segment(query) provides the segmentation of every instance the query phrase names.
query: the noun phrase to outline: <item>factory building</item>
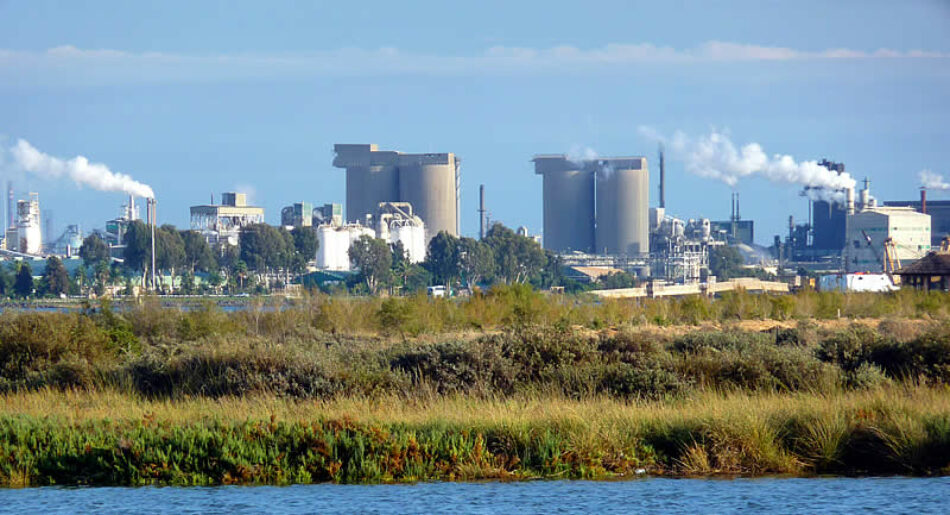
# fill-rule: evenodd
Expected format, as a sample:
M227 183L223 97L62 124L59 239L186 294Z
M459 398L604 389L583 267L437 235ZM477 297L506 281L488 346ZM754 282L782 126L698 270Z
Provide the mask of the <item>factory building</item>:
M342 205L338 203L329 203L315 208L314 207L311 213L311 224L314 226L318 226L326 224L334 225L338 226L343 224L343 218Z
M533 159L536 174L542 176L543 216L543 239L545 248L557 252L590 252L616 255L639 256L649 251L649 175L646 159L642 157L619 157L574 161L563 155L538 155Z
M39 255L42 251L42 237L40 207L37 193L29 193L29 200L20 200L16 202L16 220L6 231L5 242L6 250L24 254Z
M426 242L443 230L454 236L459 236L459 170L460 160L452 153L406 154L396 151L380 151L376 144L336 144L334 148L335 156L332 166L346 169L346 221L365 224L375 213L381 202L409 202L417 215L424 221L426 228Z
M247 205L246 193L227 192L222 194L221 206L213 204L193 206L190 208L191 222L191 229L202 233L210 244L223 244L238 245L240 229L247 225L264 223L264 208Z
M124 244L125 235L130 224L134 221L140 219L139 211L135 203L134 197L130 195L128 204L122 205L119 216L106 222L105 227L105 233L100 236L106 243L112 246L120 246Z
M846 242L846 221L847 213L845 204L841 202L836 202L825 199L816 199L811 202L812 249L820 253L840 253ZM846 172L844 163L837 163L824 159L818 164L840 175ZM816 188L806 188L804 194L808 194Z
M888 207L908 207L918 212L926 214L931 217L931 247L935 248L939 248L941 242L945 237L950 236L950 200L945 200L935 201L926 199L926 191L921 190L921 201L885 201L884 205Z
M850 272L883 271L888 251L904 266L924 257L931 250L931 220L929 215L919 213L908 207L889 207L869 206L847 216L847 244L843 253L846 271Z
M307 202L299 202L282 208L281 213L281 225L285 227L291 227L296 228L312 226L313 219L312 214L313 209L311 203Z

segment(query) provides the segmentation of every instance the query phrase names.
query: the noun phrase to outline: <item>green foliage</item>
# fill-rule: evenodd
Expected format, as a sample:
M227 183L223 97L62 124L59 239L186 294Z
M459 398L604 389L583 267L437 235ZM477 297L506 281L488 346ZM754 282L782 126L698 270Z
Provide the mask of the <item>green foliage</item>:
M28 262L19 262L12 291L19 297L24 298L31 296L34 290L34 281L32 275L32 269Z
M193 273L197 271L210 272L217 270L217 265L214 253L209 245L203 235L196 231L189 230L180 232L182 244L182 249L184 253L184 262L189 271Z
M740 252L736 247L728 245L717 246L712 247L709 253L709 265L710 273L715 276L720 280L727 280L741 276L744 261Z
M495 261L494 276L506 284L523 283L540 274L547 263L547 256L535 240L518 235L510 229L499 223L495 223L487 232L484 241L491 248Z
M84 239L81 247L79 250L79 254L83 261L85 267L94 267L101 262L105 262L110 260L110 254L108 246L97 234L91 234Z
M384 240L363 235L356 241L352 243L348 251L349 257L352 262L359 270L369 292L375 294L380 286L389 279L392 263L392 255L391 250Z
M441 231L429 241L426 259L426 267L431 273L436 284L451 285L458 276L460 271L459 254L459 239L444 231Z
M53 256L47 259L46 266L42 280L44 293L56 296L68 293L70 284L68 272L59 258Z

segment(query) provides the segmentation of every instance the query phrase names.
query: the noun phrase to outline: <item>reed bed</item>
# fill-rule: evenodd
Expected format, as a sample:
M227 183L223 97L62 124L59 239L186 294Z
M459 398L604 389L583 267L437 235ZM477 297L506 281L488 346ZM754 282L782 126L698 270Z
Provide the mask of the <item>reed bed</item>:
M354 398L309 402L265 396L214 399L150 400L115 392L41 391L0 396L0 480L7 485L80 483L97 484L180 484L352 482L383 482L427 480L627 477L641 473L682 476L720 474L930 474L950 472L950 391L945 387L896 385L869 391L842 392L834 395L796 394L705 393L679 401L623 402L608 398L525 397L500 399L442 396L427 400L394 398Z

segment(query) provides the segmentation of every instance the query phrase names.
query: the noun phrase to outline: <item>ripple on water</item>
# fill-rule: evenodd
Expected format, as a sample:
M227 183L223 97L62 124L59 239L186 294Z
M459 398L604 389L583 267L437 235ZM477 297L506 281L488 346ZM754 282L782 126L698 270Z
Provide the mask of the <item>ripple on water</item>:
M774 478L719 480L715 479L675 479L655 478L627 481L559 481L460 483L422 483L406 485L302 485L286 487L205 487L79 488L57 487L0 490L0 513L42 512L46 515L65 513L254 513L455 513L606 513L661 512L851 513L861 511L945 513L950 485L950 478L898 478Z

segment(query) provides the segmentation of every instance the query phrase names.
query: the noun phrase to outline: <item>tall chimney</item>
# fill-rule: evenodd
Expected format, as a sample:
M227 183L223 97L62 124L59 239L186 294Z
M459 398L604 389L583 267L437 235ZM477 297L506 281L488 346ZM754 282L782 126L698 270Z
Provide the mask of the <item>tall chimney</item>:
M852 215L855 213L855 197L854 199L855 194L853 186L846 189L846 204L847 214Z
M921 186L920 191L921 213L925 214L927 213L926 196L926 188Z
M660 172L659 181L659 208L665 208L665 170L664 151L662 143L659 146L659 174Z
M486 213L485 206L485 185L481 184L479 188L479 210L480 226L479 224L480 230L479 234L480 236L480 240L483 240L485 236L485 224L486 220L485 213Z

